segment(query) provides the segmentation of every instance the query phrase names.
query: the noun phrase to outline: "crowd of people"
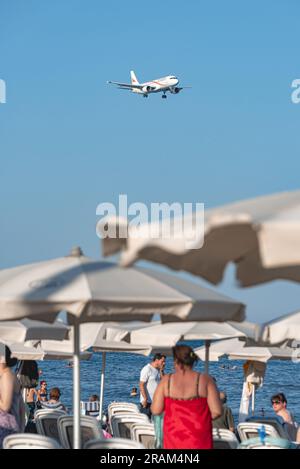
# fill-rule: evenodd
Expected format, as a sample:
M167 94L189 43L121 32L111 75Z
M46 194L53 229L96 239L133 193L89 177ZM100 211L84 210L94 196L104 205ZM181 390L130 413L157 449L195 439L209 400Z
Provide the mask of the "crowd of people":
M186 345L178 345L173 348L173 361L174 372L165 375L166 355L157 352L150 363L143 367L140 373L140 412L146 414L150 419L159 416L163 416L163 435L162 448L167 449L213 449L212 429L226 429L235 433L235 424L232 412L227 403L227 394L223 391L219 392L216 384L216 380L207 374L196 372L193 368L198 359L192 348ZM39 389L36 385L26 388L25 403L22 396L22 389L16 374L12 370L16 363L16 359L12 358L9 348L5 346L5 354L0 357L0 448L5 437L13 433L25 431L25 409L28 408L27 431L34 431L31 425L34 419L34 412L38 409L61 410L68 411L61 401L61 390L57 387L52 387L48 393L47 382L41 379ZM289 439L300 443L300 430L292 414L287 408L287 398L282 392L271 397L272 408L284 428ZM89 402L95 402L100 401L98 395L90 395ZM133 388L130 395L134 397L138 395L138 388Z
M225 429L235 433L235 424L232 411L227 404L227 395L225 391L218 392L215 378L192 370L198 359L191 347L184 345L173 346L174 372L170 374L164 375L166 357L162 353L154 355L152 362L143 368L140 375L140 406L141 412L146 413L149 417L163 415L163 437L162 448L167 449L213 449L212 428ZM279 421L285 430L289 440L300 443L300 429L293 416L287 409L287 399L282 392L271 397L272 407Z

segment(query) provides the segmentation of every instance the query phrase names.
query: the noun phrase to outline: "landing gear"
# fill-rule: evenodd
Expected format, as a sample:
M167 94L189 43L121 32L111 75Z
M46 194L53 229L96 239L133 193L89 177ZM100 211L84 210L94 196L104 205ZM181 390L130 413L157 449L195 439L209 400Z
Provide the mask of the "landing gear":
M164 93L162 96L163 99L166 99L167 97L168 96Z
M148 95L146 94L143 95L144 98L148 98Z

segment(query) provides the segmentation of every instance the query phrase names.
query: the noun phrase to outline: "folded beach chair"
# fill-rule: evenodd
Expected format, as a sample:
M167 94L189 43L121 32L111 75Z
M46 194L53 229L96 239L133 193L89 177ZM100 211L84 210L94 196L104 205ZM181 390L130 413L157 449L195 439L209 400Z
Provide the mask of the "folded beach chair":
M131 412L140 413L140 411L137 405L133 403L123 402L113 402L109 404L108 409L108 418L110 422L112 415L114 415L117 413Z
M121 438L110 438L112 439L100 440L91 440L84 445L84 449L145 449L143 445L135 441Z
M34 415L34 419L36 426L37 433L54 439L60 444L60 439L58 429L58 418L62 416L66 415L66 412L62 410L51 411L51 410L42 409L36 411Z
M86 416L82 416L80 420L81 424L81 436L82 446L90 440L95 439L104 439L102 429L98 425L97 421L94 417ZM73 416L69 416L65 415L58 418L58 426L59 438L62 446L66 449L73 449Z
M238 423L237 429L239 437L241 441L242 442L249 439L259 437L259 434L262 428L264 426L265 434L268 436L275 438L280 438L280 436L275 428L271 425L263 423L249 422L244 422L239 424Z
M262 443L260 438L253 438L243 441L238 447L238 449L296 449L297 445L293 443L286 439L270 437L271 436L266 436L263 443Z
M27 434L20 433L18 434L13 434L6 437L3 442L3 449L61 449L61 447L56 440L42 435L33 434L25 433Z
M264 416L266 417L258 416L252 416L254 417L250 417L245 421L248 422L255 422L260 424L263 425L267 424L273 426L277 432L280 437L284 439L288 439L288 436L283 425L282 424L279 418L275 417L270 417Z
M112 416L111 421L111 427L112 433L114 437L118 437L130 439L131 435L130 431L133 424L141 423L148 424L150 423L147 415L143 414L139 414L131 412L132 413L123 413L117 414Z
M239 442L234 433L229 430L225 429L219 429L213 428L213 448L216 449L237 449Z
M136 423L131 426L130 431L130 437L131 439L140 443L147 449L154 449L155 447L155 433L154 424L150 423L148 424L140 423Z

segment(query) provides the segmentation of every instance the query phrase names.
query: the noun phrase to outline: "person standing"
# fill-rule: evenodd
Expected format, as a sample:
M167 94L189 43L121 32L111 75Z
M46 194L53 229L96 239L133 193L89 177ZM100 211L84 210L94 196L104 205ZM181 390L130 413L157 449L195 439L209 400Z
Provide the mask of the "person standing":
M151 363L142 368L140 375L140 412L146 414L150 419L151 415L151 411L150 409L155 391L160 381L161 377L161 372L164 368L166 359L166 356L160 353L156 353L153 358Z
M186 345L173 346L173 352L175 373L166 375L159 384L155 392L151 409L153 415L161 415L164 411L163 426L163 449L213 449L212 428L212 420L219 417L222 413L222 408L217 388L212 378L208 375L196 372L192 369L194 364L198 359L192 348Z
M47 386L47 382L44 380L43 379L40 383L40 388L37 392L37 400L41 402L46 402L48 398Z
M17 360L11 357L10 349L4 345L4 349L0 356L0 448L2 448L4 438L11 434L21 432L24 430L25 422L25 408L21 393L21 388L16 376L11 369L16 364Z

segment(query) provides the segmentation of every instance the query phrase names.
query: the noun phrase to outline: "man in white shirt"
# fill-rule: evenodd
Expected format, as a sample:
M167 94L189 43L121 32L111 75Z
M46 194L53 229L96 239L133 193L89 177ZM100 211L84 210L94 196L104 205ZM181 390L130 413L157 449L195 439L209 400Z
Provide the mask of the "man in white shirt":
M161 378L161 371L163 371L165 364L166 356L160 353L156 353L153 358L152 363L148 364L141 370L140 377L140 411L151 417L151 413L150 408L153 398L154 393L159 382Z

